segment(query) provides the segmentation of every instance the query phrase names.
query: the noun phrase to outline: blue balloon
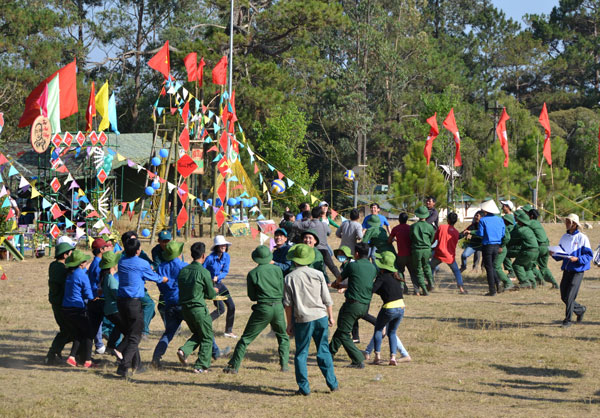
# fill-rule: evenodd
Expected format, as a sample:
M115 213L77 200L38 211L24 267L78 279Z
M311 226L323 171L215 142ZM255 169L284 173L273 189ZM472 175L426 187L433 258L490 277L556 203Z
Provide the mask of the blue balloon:
M159 157L153 157L151 160L151 164L154 166L159 166L161 163L161 161Z
M159 181L153 181L151 185L153 189L157 190L160 189L161 185Z
M153 187L149 186L145 188L145 192L148 196L152 196L154 194L155 190Z
M164 148L159 151L159 154L161 158L165 158L168 157L169 153L170 152L166 149Z
M251 198L253 205L257 205L258 203L258 199L255 197L253 197Z
M252 207L252 203L251 199L244 199L244 208L245 206L247 208Z
M212 205L212 198L211 200L210 198L206 200L206 204L207 203L210 205Z
M141 233L143 237L147 237L150 236L150 230L145 228L146 229L143 229Z
M237 202L235 198L229 198L227 201L227 205L230 206L234 206L238 203Z

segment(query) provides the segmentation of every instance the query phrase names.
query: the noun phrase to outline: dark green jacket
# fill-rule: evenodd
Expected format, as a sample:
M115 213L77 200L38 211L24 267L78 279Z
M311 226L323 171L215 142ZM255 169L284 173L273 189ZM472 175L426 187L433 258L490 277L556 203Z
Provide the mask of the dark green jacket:
M549 241L546 233L543 227L540 222L536 219L532 219L531 221L530 219L529 227L533 232L540 247L541 246L547 246L549 245Z
M430 224L425 221L419 221L410 226L410 234L411 248L419 250L420 249L430 249L434 239L435 232L435 228Z
M394 252L393 245L388 243L388 236L387 232L383 227L379 226L380 227L372 227L368 229L365 233L363 237L362 242L367 243L371 246L376 247L378 253L386 251L390 251Z
M505 234L502 240L501 245L503 247L507 247L511 239L511 232L513 231L514 227L514 225L506 225L505 223Z
M66 276L67 278L67 269L64 263L59 262L55 260L49 266L49 273L48 271L49 278L48 282L49 290L48 301L54 306L61 308L64 295Z
M530 227L524 225L514 229L511 235L513 240L516 244L520 246L521 250L524 251L531 249L538 249L538 243L534 233Z
M345 294L346 299L360 302L366 304L370 303L372 296L372 291L374 280L377 274L376 267L366 258L362 258L346 265L341 274L342 278L344 279L348 278L348 288ZM427 224L432 228L434 228L431 225Z
M278 266L271 264L263 264L256 267L247 274L247 292L250 300L260 303L266 303L279 302L283 300L284 279L282 271Z
M177 279L179 288L179 304L184 308L204 307L206 304L205 299L212 299L216 297L216 293L214 289L210 272L197 262L192 262L191 264L183 268L180 272Z

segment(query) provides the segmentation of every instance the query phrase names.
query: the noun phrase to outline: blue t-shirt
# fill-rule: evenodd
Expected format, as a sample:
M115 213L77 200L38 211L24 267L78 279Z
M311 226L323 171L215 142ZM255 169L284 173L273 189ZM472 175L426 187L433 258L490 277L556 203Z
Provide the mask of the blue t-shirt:
M93 260L88 268L87 275L88 275L91 288L94 298L98 296L98 290L100 278L100 274L101 270L99 265L102 258L95 256Z
M119 283L118 298L140 298L144 297L144 284L145 280L150 280L160 284L162 277L152 271L151 265L148 261L144 260L137 256L130 257L124 254L118 263L119 279Z
M62 304L63 307L72 308L85 308L87 301L94 299L90 285L89 279L85 271L81 268L77 267L67 277L65 283L65 289Z
M505 225L503 219L499 216L488 214L480 219L477 234L482 237L482 245L486 245L501 244L502 239L505 234Z
M292 266L291 260L288 260L287 257L288 252L291 247L287 242L282 247L274 249L273 254L273 260L275 265L281 268L284 275L288 273Z
M179 302L179 292L177 279L180 271L189 264L178 258L176 258L170 261L165 261L160 264L157 271L159 275L168 278L168 282L164 283L159 283L158 287L161 294L160 300L164 302L166 307L177 305Z
M386 217L380 214L378 214L378 215L380 219L380 226L387 226L389 227L390 225ZM369 229L368 220L374 215L369 215L365 217L362 224L363 229Z
M221 282L227 275L229 271L230 261L230 255L226 252L222 254L220 258L218 253L213 252L207 256L203 264L204 268L206 268L211 274L211 278L217 277L217 283L221 283Z

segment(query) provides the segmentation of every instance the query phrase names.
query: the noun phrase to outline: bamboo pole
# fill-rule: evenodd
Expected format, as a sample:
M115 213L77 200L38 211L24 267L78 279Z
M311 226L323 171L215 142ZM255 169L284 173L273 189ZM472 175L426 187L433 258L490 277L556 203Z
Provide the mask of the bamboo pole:
M164 205L165 201L165 196L168 195L168 179L170 168L170 159L173 154L176 138L176 133L174 130L173 134L173 138L171 142L169 154L167 161L165 176L165 183L161 184L161 193L157 210L157 215L155 215L154 221L151 234L150 245L153 246L156 231L160 216L159 215Z

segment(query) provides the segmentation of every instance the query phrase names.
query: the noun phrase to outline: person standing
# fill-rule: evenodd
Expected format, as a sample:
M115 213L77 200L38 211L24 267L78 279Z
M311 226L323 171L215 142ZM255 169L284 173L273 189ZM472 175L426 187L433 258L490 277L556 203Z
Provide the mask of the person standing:
M223 282L224 278L228 275L230 266L230 257L228 250L231 243L227 241L223 235L217 235L214 239L214 244L211 250L211 254L205 258L203 265L210 273L215 286L218 290L218 295L227 297L224 303L220 300L213 303L217 309L210 314L213 321L222 315L225 311L225 305L227 309L224 337L236 339L239 338L233 332L233 328L235 317L235 304L229 290Z
M311 261L310 267L322 272L328 285L330 282L327 274L326 269L322 254L316 247L319 243L319 239L316 232L310 229L303 232L301 236L302 242L312 248L313 248L315 255L312 263ZM295 268L292 266L289 271L291 271Z
M549 241L544 228L538 220L539 214L537 210L533 208L527 213L530 219L529 226L533 232L538 242L538 256L535 262L538 268L533 268L534 275L535 275L538 282L543 285L544 281L551 283L553 288L558 289L558 285L551 272L548 267L549 249L548 251Z
M295 267L285 278L284 296L283 303L285 310L287 322L286 332L290 336L295 335L296 349L294 363L296 381L299 387L297 394L307 396L311 393L308 379L307 360L311 338L314 340L317 351L317 363L331 392L338 390L338 382L334 372L333 358L328 345L328 327L332 327L335 323L332 307L333 303L323 273L308 266L314 261L315 253L314 249L304 244L296 244L290 250L287 256L289 260L293 262Z
M405 277L404 273L407 268L413 286L413 290L415 294L418 292L418 285L411 262L410 226L407 224L408 218L408 214L404 212L400 213L398 218L399 224L394 227L391 232L388 241L391 245L395 240L397 249L396 263L395 264L397 270ZM404 287L404 291L408 293L408 289L405 283Z
M342 279L348 279L347 289L345 293L346 300L339 310L338 317L338 325L330 343L330 351L334 357L339 348L343 346L351 360L349 367L363 369L365 358L363 354L355 345L350 335L353 327L355 323L359 318L363 317L368 310L372 295L372 291L373 283L377 273L375 266L368 260L369 248L367 244L360 243L355 246L354 262L347 264L341 274L340 278L336 279L336 284L338 287Z
M494 262L494 268L499 279L503 284L503 289L508 290L513 289L514 285L505 272L503 268L508 252L508 245L511 239L511 234L514 228L514 217L512 213L507 213L502 217L505 224L505 234L501 242L498 254Z
M72 333L68 323L62 311L62 302L64 297L65 283L67 276L67 268L64 261L69 257L74 247L67 243L60 243L55 248L55 259L49 266L48 274L49 278L48 283L49 290L48 299L51 305L54 317L59 329L44 360L44 364L51 365L57 365L62 358L61 353L64 347L68 342L73 341Z
M105 240L101 238L96 238L92 243L92 252L94 257L89 266L87 273L89 278L90 284L94 298L88 302L87 307L91 325L96 328L96 333L94 339L95 350L96 354L103 354L106 349L102 337L102 323L104 316L104 298L102 297L102 290L100 286L100 269L99 265L102 259L102 254L108 251L109 247Z
M291 247L288 242L287 235L287 231L282 228L278 228L274 233L275 246L273 251L273 255L271 264L275 265L281 269L284 276L288 273L291 267L291 262L287 258L287 253Z
M426 222L429 212L425 206L421 206L414 213L420 220L410 226L411 260L415 274L417 285L420 290L417 294L428 295L428 291L433 289L434 285L432 271L429 263L429 259L431 255L431 247L433 243L433 239L435 234L435 228L430 223ZM427 281L427 286L425 283L425 278Z
M435 207L436 201L435 197L431 196L427 196L425 200L425 205L429 213L429 215L425 221L430 224L436 229L438 228L439 219L439 215L438 211Z
M459 232L454 227L458 219L457 213L452 212L448 214L447 220L448 224L439 226L434 236L434 241L437 240L438 244L434 250L434 254L431 260L431 266L432 274L434 275L440 263L445 263L449 265L455 277L460 294L465 294L466 292L464 288L461 273L455 259L456 246L459 239Z
M555 260L562 261L561 269L563 273L562 279L560 284L561 300L565 303L566 309L565 314L565 318L562 323L562 327L568 327L572 324L571 319L574 312L578 323L582 322L585 313L587 309L584 305L579 304L576 300L580 286L584 276L584 272L590 269L590 263L593 257L593 252L588 237L579 230L580 224L578 215L574 214L569 214L565 219L566 232L560 239L559 246L563 251L566 256L558 255L552 252L550 253Z
M390 226L389 222L385 216L380 214L380 208L379 204L374 202L370 204L370 210L371 214L366 216L363 220L362 226L363 228L363 232L369 228L369 219L374 216L380 217L380 226L384 227L389 235L390 231Z
M317 207L313 208L311 213L312 219L302 222L302 227L305 232L309 230L313 231L316 235L318 239L315 248L321 253L324 263L336 278L339 277L340 273L331 256L330 249L326 239L330 233L330 230L328 225L321 221L321 208ZM304 233L302 235L304 238Z
M187 364L186 358L198 347L198 354L193 371L198 374L207 372L211 364L211 355L214 337L212 326L212 320L204 299L214 299L217 295L213 280L209 271L202 266L205 259L205 243L197 242L191 246L191 255L193 262L181 270L178 276L179 300L182 310L183 317L192 333L191 337L177 350L177 355L182 364Z
M363 229L361 225L358 221L360 215L358 209L352 209L350 212L350 220L345 220L341 225L336 231L336 236L341 239L340 246L347 246L350 250L353 255L354 252L354 247L356 243L360 241L363 237Z
M163 254L166 249L167 244L172 240L172 235L170 231L166 230L162 230L158 235L158 244L153 247L151 251L152 261L152 265L155 270L157 270L161 263L164 261Z
M118 348L116 344L121 335L125 335L125 327L118 311L117 301L119 284L117 271L118 267L119 255L111 251L103 252L99 266L101 270L100 277L100 285L104 299L104 317L110 321L114 325L111 330L106 344L109 354L113 354L119 362L123 359L122 352L126 342L124 338Z
M260 245L252 253L252 259L259 265L247 274L247 290L249 299L257 304L252 306L252 312L241 337L237 344L224 372L236 374L245 355L247 347L269 324L275 333L278 343L279 358L281 371L287 371L289 358L289 338L286 332L286 327L284 309L282 304L284 284L284 278L281 268L271 264L272 256L267 246Z
M495 296L500 288L502 292L504 289L499 287L500 281L494 268L494 262L497 256L505 230L504 221L498 215L500 212L493 200L487 200L481 206L481 210L485 213L479 222L477 235L482 238L482 253L483 263L486 270L488 284L489 290L486 296Z

